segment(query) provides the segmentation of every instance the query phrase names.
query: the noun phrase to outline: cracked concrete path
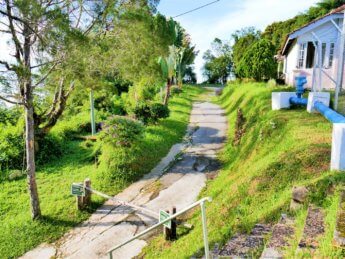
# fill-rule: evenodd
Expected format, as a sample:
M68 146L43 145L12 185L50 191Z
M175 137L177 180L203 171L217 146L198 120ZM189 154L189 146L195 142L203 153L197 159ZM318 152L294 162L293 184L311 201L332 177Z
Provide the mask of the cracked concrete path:
M115 197L149 209L158 213L160 209L169 209L175 205L178 211L197 200L198 195L204 186L207 179L206 172L216 171L216 154L223 146L226 137L227 121L223 110L217 105L206 102L194 103L190 119L190 124L187 134L190 142L174 145L167 156L148 174L139 181L133 184ZM22 258L38 258L42 259L49 258L107 258L106 251L159 221L154 216L135 211L131 208L117 204L110 200L102 206L85 222L71 230L55 243L51 244L44 244L25 254ZM145 239L136 240L113 253L113 258L131 258L139 254L146 243ZM176 162L171 165L172 160Z

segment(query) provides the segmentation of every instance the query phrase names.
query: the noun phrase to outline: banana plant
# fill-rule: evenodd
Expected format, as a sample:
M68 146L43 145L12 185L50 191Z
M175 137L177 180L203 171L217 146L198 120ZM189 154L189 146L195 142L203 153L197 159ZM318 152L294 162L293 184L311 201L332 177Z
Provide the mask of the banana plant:
M188 48L182 47L178 49L177 64L177 80L179 88L182 88L183 83L183 79L185 75L186 71L188 65L192 64L194 60L196 55L194 51L195 47Z
M158 62L160 64L163 76L165 77L167 81L166 90L166 94L164 100L164 105L167 105L169 100L171 87L174 79L175 74L176 76L177 61L176 63L178 53L178 49L174 46L170 46L169 49L169 56L167 57L159 57Z

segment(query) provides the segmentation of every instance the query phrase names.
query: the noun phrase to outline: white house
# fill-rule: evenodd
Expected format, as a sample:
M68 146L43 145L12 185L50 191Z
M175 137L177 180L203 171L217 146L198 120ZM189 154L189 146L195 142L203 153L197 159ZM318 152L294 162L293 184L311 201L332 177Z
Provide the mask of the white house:
M291 85L295 85L294 80L295 76L304 74L307 78L307 87L315 90L328 89L334 89L336 86L339 67L339 61L341 54L344 50L341 46L345 4L324 16L292 32L288 35L284 46L281 52L284 60L284 68L283 72L285 76L285 83Z

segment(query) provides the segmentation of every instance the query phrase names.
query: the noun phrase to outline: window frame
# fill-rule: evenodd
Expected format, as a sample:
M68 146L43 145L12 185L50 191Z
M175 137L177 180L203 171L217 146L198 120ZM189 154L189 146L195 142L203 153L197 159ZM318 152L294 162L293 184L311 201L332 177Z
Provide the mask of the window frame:
M308 42L303 42L299 43L299 46L297 58L297 67L298 69L302 69L306 67L306 60L307 50L307 46ZM303 56L302 54L303 52Z

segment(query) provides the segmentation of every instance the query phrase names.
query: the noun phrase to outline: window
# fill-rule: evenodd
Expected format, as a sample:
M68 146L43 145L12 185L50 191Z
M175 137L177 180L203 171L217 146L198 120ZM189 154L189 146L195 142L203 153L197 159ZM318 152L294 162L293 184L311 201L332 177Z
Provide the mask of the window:
M297 68L302 68L304 67L305 55L307 44L308 43L304 43L300 44L300 46L298 60Z
M327 45L326 43L322 43L322 65L323 67L327 67L326 59L326 55Z
M314 66L315 49L315 47L313 43L312 42L308 42L307 45L306 62L306 68L313 68Z
M334 54L335 47L335 43L330 43L329 57L328 66L329 68L332 67L333 64Z

